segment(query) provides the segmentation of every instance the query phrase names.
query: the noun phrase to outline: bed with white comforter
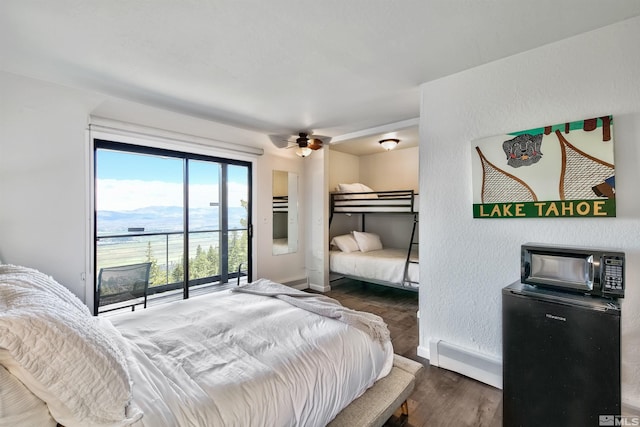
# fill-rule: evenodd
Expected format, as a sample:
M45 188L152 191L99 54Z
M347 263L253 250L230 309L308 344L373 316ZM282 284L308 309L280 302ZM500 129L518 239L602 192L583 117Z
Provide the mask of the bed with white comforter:
M360 251L346 252L338 250L332 250L329 252L331 272L368 281L375 283L387 283L405 287L417 288L419 280L419 266L415 263L408 263L408 279L410 282L404 283L404 272L406 263L407 253L407 249L388 248L364 252ZM417 253L411 256L411 261L417 261L418 257Z
M389 248L383 247L380 236L374 233L353 231L348 234L336 236L331 240L329 256L329 268L331 273L341 275L359 280L416 291L419 287L419 281L418 250L409 253L407 249Z
M66 426L324 426L352 401L391 370L393 353L386 326L377 316L346 309L326 299L268 282L269 289L285 289L270 296L260 295L262 288L253 293L225 291L105 318L92 317L87 308L65 288L40 272L22 267L0 265L0 386L5 382L15 385L17 377L25 386L21 392L36 398L33 417L42 426L43 410L49 414L50 426L58 422ZM30 414L13 412L5 407L0 423L23 422Z

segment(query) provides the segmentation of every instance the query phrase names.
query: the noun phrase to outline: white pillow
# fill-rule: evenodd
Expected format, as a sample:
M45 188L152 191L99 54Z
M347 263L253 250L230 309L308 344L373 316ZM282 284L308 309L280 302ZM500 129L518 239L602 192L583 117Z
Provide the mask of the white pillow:
M375 190L373 190L367 186L361 183L345 184L347 183L341 183L337 185L337 191L342 192L348 193L359 192L371 192Z
M142 413L129 405L132 397L131 381L126 360L126 343L117 330L105 319L91 316L80 300L51 278L35 270L13 266L0 266L0 362L33 393L47 403L50 412L57 421L64 425L121 426L130 424L141 417Z
M23 289L28 292L34 290L45 292L55 298L59 299L72 310L80 316L93 317L91 312L87 306L81 301L68 289L56 281L50 276L44 274L37 270L21 266L6 264L0 264L0 280L1 285L5 280L17 289Z
M50 426L55 427L57 423L51 416L47 407L46 403L33 394L28 388L14 376L7 371L4 366L0 366L0 427L29 426Z
M376 234L372 233L353 231L353 236L356 241L360 251L365 252L383 249L380 237Z
M349 184L342 183L337 185L336 190L342 193L355 193L370 192L374 192L374 190L367 186L361 183L357 183ZM368 199L377 198L377 194L357 194L350 196L341 196L340 198L344 200L349 199Z
M347 235L342 235L334 237L330 243L332 245L336 246L343 252L348 253L352 252L359 251L359 246L352 234L345 234Z

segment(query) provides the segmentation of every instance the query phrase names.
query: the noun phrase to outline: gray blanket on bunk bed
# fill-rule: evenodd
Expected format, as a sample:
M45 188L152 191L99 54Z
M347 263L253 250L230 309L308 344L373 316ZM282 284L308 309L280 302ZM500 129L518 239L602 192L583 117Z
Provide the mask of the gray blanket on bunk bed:
M240 292L277 298L301 309L323 316L335 319L361 330L368 334L374 339L383 344L389 340L390 334L387 326L381 317L370 313L353 310L343 306L336 300L323 295L307 293L266 279L259 279L253 282L231 289L232 292Z

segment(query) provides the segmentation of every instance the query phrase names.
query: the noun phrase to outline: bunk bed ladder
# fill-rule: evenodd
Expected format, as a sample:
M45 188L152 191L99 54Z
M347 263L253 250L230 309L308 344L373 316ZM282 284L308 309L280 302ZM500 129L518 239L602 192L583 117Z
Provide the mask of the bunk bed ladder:
M411 236L406 259L404 271L403 286L412 285L417 285L420 283L415 281L409 280L409 264L419 264L419 260L412 260L411 256L413 248L419 244L415 241L416 237L416 229L418 225L418 214L414 212L413 217L413 224Z

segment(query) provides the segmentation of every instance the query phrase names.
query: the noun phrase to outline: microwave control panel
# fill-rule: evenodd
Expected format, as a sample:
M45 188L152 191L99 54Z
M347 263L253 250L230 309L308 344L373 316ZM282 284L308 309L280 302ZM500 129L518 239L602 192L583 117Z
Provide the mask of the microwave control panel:
M624 297L624 258L617 256L603 256L601 266L601 281L603 294L607 296L620 297Z

